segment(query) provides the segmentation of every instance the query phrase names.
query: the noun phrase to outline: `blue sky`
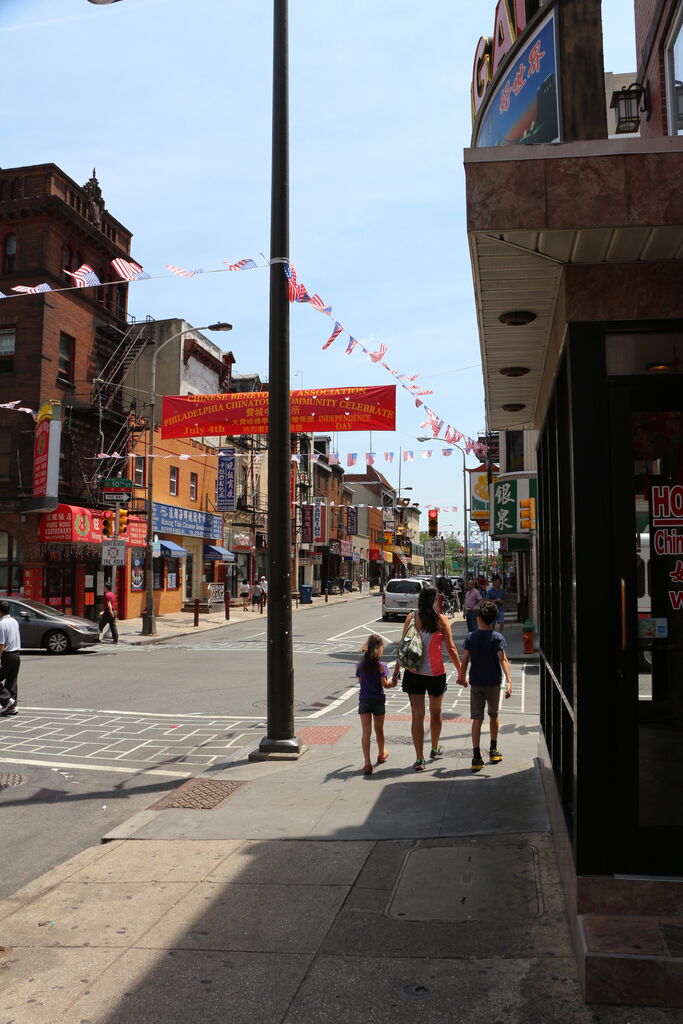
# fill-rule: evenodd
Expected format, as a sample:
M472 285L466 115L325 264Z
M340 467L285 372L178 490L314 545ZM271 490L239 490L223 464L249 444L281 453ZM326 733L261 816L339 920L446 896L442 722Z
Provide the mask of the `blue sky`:
M478 339L465 225L463 150L469 143L471 67L477 40L493 31L495 1L429 0L419 5L407 0L290 0L291 254L301 280L333 307L334 316L370 350L386 343L388 365L419 377L435 392L425 400L440 416L468 436L485 429ZM82 185L96 168L108 211L134 233L132 254L151 275L165 274L164 264L211 269L269 250L272 2L265 0L131 0L99 7L82 0L0 0L0 34L4 80L22 83L3 106L0 157L2 167L54 162ZM182 317L196 325L228 319L234 332L213 339L236 354L236 372L267 374L268 322L268 271L210 274L187 281L173 277L130 285L129 311L137 317ZM404 466L402 482L423 506L462 506L461 456L419 458L422 412L400 388L397 395L397 433L372 435L378 468L396 484L399 446L415 451L415 462ZM391 375L359 354L345 356L346 333L322 353L331 322L309 306L295 305L291 312L291 384L309 387L392 383ZM606 71L623 72L635 67L631 5L621 0L603 0ZM338 435L339 453L370 451L368 434ZM441 516L441 528L461 525L461 512ZM384 451L396 452L393 467L385 464Z

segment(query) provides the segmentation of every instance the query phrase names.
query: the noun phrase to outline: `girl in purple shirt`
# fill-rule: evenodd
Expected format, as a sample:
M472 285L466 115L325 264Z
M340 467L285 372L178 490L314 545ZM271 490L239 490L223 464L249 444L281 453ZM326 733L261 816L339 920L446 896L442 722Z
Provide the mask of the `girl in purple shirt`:
M377 634L371 634L362 648L363 656L356 669L356 675L360 682L359 703L358 712L360 716L362 729L361 743L364 759L364 774L372 774L373 770L370 754L371 735L373 722L378 751L377 765L382 764L388 759L388 752L385 746L384 734L385 697L384 690L396 685L396 681L389 681L387 665L381 659L384 648L384 640Z

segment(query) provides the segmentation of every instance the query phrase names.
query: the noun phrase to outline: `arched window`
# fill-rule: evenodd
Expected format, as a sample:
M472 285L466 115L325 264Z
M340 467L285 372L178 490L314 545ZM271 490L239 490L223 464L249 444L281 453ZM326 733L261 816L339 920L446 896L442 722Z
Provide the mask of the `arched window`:
M8 274L13 272L15 268L17 248L17 238L15 234L10 234L5 237L3 257L3 273Z

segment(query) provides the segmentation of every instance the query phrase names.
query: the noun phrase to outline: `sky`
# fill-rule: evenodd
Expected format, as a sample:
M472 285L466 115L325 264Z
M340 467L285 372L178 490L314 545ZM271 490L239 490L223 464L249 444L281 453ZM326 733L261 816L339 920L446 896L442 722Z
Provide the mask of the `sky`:
M307 304L291 306L291 380L294 388L393 384L391 374L360 353L344 354L350 333L370 350L387 345L386 362L435 392L424 399L439 416L468 437L485 430L481 364L466 229L463 153L471 138L470 90L473 56L480 35L492 35L495 0L423 0L290 0L290 255L301 282L324 299L346 331L323 353L332 322ZM54 163L81 185L96 171L108 212L133 232L132 257L157 279L130 284L128 311L138 319L179 317L198 327L221 319L234 324L230 335L206 335L236 356L235 373L268 375L268 270L206 274L185 281L168 273L165 264L216 271L229 262L269 255L272 27L272 0L130 0L99 7L82 0L0 0L0 35L4 80L21 84L6 97L0 122L0 166ZM357 452L361 472L367 451L377 452L376 467L397 485L400 449L414 451L414 463L402 463L401 482L405 495L425 507L458 508L440 515L441 531L458 530L462 521L462 457L443 458L439 443L419 444L425 414L401 388L397 390L397 432L338 434L333 441L345 466L347 452ZM602 0L606 71L623 72L635 69L632 6L623 0Z

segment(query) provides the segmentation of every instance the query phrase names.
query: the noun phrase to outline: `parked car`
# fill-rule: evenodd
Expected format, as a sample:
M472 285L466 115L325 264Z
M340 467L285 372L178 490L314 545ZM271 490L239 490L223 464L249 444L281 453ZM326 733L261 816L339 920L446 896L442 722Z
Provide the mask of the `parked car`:
M65 654L77 649L99 643L99 631L97 623L78 616L64 613L41 603L26 599L6 598L10 607L10 613L18 622L21 639L21 650L43 648L50 654Z
M392 617L405 617L407 612L417 610L419 595L425 584L420 579L401 579L388 580L382 596L382 619L386 620Z

